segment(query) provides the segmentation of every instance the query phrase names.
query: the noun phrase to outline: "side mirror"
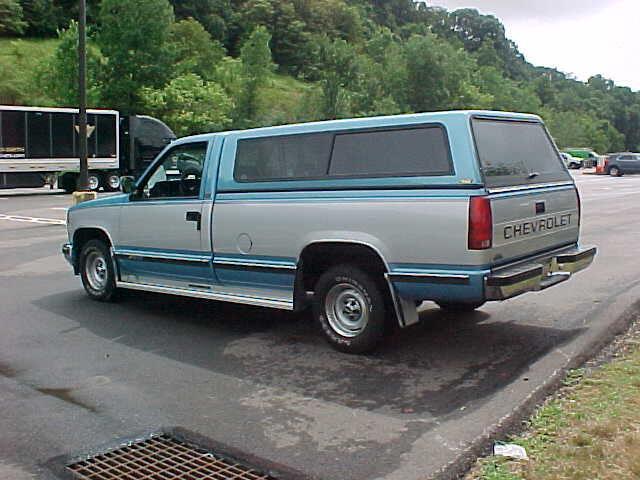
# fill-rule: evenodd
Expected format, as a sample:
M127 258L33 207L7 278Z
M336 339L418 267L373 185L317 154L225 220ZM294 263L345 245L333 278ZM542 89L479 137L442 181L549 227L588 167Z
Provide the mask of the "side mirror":
M129 194L133 192L135 189L135 182L134 177L130 176L124 176L119 178L121 179L120 180L122 192Z

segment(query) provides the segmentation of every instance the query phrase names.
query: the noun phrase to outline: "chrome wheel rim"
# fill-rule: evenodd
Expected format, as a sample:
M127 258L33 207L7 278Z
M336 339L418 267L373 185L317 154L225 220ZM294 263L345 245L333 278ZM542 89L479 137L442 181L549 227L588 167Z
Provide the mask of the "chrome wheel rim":
M617 168L613 168L610 170L610 174L613 176L618 176L619 170Z
M107 181L110 188L116 190L114 189L118 189L120 186L120 180L118 176L112 175L113 176L109 176Z
M107 261L102 253L98 251L92 251L87 254L85 265L85 272L88 283L93 290L100 291L104 290L108 281L108 274Z
M369 318L369 312L367 306L366 296L362 290L352 284L346 283L341 283L332 287L327 294L325 300L325 312L327 320L332 329L341 336L351 338L358 336L366 328Z
M99 186L99 180L97 176L93 175L92 175L88 177L88 182L90 190L97 190Z

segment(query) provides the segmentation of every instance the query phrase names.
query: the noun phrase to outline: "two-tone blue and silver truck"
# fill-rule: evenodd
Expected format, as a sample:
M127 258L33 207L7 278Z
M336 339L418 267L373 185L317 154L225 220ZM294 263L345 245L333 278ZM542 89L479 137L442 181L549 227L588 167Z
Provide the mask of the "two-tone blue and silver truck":
M68 210L68 242L62 249L90 297L104 301L112 299L119 289L140 290L292 310L311 307L329 342L339 350L356 353L372 350L393 326L405 327L418 321L417 306L424 301L433 301L448 311L473 311L488 301L499 301L556 285L592 263L597 249L579 246L580 198L575 185L541 119L533 115L483 111L458 111L320 122L200 135L180 139L167 146L135 184L125 181L127 193L83 203Z

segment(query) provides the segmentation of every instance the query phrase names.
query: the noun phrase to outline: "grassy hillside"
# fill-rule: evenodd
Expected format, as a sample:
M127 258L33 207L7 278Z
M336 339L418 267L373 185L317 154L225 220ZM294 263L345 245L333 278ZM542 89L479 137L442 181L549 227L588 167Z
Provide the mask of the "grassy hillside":
M0 79L0 104L10 104L44 106L55 106L54 102L44 94L38 86L36 78L44 60L52 56L59 41L58 39L22 39L0 38L0 71L4 73ZM258 123L262 125L273 125L297 121L305 110L306 102L310 100L316 87L286 75L274 74L260 90L257 117ZM110 105L100 105L109 109Z
M52 55L58 43L58 39L24 39L0 38L0 79L0 104L52 105L52 101L41 93L36 82L36 78L39 68L43 61Z

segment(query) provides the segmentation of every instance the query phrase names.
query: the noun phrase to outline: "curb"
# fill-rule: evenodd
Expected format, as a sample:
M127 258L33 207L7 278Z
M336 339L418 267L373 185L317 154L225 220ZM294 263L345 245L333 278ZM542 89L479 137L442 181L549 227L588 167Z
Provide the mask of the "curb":
M427 480L454 480L463 478L477 459L490 453L492 444L496 439L521 432L524 428L523 421L530 417L541 404L561 387L569 371L580 367L595 357L618 336L626 332L640 313L640 299L626 308L607 329L606 334L589 341L578 353L568 360L566 364L553 372L546 382L541 384L507 415L490 427L480 436L466 446L458 457L432 476Z

